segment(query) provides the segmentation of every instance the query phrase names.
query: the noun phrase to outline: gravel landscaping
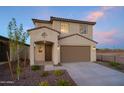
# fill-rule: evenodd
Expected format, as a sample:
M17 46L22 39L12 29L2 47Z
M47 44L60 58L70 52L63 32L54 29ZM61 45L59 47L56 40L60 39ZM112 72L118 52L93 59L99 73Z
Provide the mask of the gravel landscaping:
M28 65L25 69L24 68L21 72L20 80L16 80L12 81L12 79L10 75L9 69L6 68L8 68L7 65L2 66L1 64L0 69L0 85L3 86L34 86L45 85L54 86L61 85L65 85L65 86L67 85L72 86L76 85L74 81L71 78L66 70L61 70L62 73L58 74L60 73L57 73L61 71L53 71L55 70L44 72L45 73L40 73L43 71L39 70L35 71L31 70L31 69Z

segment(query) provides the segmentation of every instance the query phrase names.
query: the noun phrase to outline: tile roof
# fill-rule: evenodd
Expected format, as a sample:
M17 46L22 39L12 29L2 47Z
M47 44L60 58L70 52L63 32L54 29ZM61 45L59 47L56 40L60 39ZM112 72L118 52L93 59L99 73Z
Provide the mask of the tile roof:
M47 23L52 23L50 21L46 20L42 20L36 19L32 19L32 20L35 25L35 22L42 23L40 22Z
M42 22L45 23L52 23L54 21L62 21L76 23L80 23L84 24L95 25L96 23L97 22L92 22L79 20L71 19L64 18L56 17L51 16L50 19L51 20L44 20L36 19L32 19L33 23L37 22L42 23Z
M51 16L50 19L52 22L54 20L59 21L63 21L76 23L81 23L86 24L95 25L96 23L97 22L92 22L79 20L71 19L63 18L55 17Z
M61 32L51 28L46 26L40 26L42 27L38 27L27 30L29 32L33 30L41 29L42 28L46 28L56 32L60 34Z

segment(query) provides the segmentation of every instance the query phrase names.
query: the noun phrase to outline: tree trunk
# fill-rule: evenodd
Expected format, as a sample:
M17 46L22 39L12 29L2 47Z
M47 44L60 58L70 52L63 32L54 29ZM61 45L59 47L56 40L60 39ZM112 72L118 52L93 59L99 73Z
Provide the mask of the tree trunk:
M12 66L10 60L9 53L7 51L7 55L9 67L12 79L13 81L14 79L14 74L13 76Z
M26 66L26 57L27 55L25 50L25 56L24 61L24 65L23 69L25 70ZM24 76L25 78L25 74L24 72Z
M26 57L27 55L25 50L25 54L24 63L24 69L26 65Z
M19 51L19 46L17 46L17 78L19 81L20 71L20 67L19 62L20 64L19 60L20 62Z

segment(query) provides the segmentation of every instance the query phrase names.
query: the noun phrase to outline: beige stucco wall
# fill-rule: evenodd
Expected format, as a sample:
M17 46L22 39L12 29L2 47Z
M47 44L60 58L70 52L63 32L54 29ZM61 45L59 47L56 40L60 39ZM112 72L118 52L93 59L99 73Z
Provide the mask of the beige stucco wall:
M30 65L34 65L34 59L35 61L34 57L35 59L35 53L34 49L35 51L35 46L33 42L30 44Z
M39 27L44 26L51 27L52 29L52 24L50 23L40 23L36 22L35 25L35 27Z
M39 63L45 61L45 48L44 44L36 44L35 49L35 61ZM39 47L42 47L42 52L39 52Z
M60 45L66 45L79 46L90 46L91 50L90 49L91 57L91 61L96 61L96 51L95 46L96 48L96 43L95 43L84 38L77 35L76 35L62 39L59 40Z
M82 24L77 23L65 22L69 24L69 32L67 33L61 33L60 37L61 36L63 36L71 34L79 33L80 31L80 25ZM53 21L52 28L57 30L60 31L61 31L61 21ZM84 36L89 38L92 39L93 37L92 36L93 30L93 26L92 25L88 25L88 33L87 34L83 34Z
M52 28L57 30L60 31L61 27L61 22L59 21L53 21L52 26Z
M80 23L71 23L71 22L65 22L69 24L69 32L68 33L62 33L60 36L70 35L69 34L75 34L75 33L79 33L80 32L80 25L81 25ZM62 21L53 21L52 25L51 23L39 23L37 22L35 24L36 27L46 26L55 29L55 30L61 31L61 23ZM88 25L88 33L87 34L83 34L84 36L89 38L92 39L93 37L92 37L93 36L93 25ZM82 24L83 25L83 24Z
M57 42L58 40L58 35L60 35L56 32L52 31L49 29L45 28L41 28L41 29L34 30L29 32L31 40L31 43L34 43L36 41L43 41L44 39L41 35L43 35L41 34L45 32L47 35L45 39L46 40L46 41Z
M96 61L96 47L92 46L91 47L91 59L92 63L94 61Z
M59 40L60 45L76 45L89 46L94 45L95 47L96 43L93 42L82 37L77 35L76 35L62 39Z
M58 54L59 56L58 52L59 53L57 49L58 45L58 37L59 33L56 32L46 28L42 28L40 29L34 30L29 32L31 40L30 41L31 44L30 49L30 57L31 63L30 61L31 65L35 64L34 60L41 60L42 59L39 59L40 54L37 53L36 53L37 51L37 48L36 50L36 51L35 51L34 46L36 47L36 44L33 43L39 41L44 41L45 40L53 43L52 52L52 60L54 64L58 64L59 60L58 56L59 58ZM44 33L44 31L47 35L45 39L42 37L42 33ZM37 54L35 56L35 54L35 53ZM35 59L34 59L34 55L35 57Z

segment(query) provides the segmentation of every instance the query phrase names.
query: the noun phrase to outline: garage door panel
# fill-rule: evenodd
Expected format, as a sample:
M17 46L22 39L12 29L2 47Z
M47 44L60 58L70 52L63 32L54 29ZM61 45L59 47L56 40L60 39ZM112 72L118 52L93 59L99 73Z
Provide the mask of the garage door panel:
M79 62L84 61L90 61L90 47L88 46L61 46L61 61L64 62L78 62L81 61Z

